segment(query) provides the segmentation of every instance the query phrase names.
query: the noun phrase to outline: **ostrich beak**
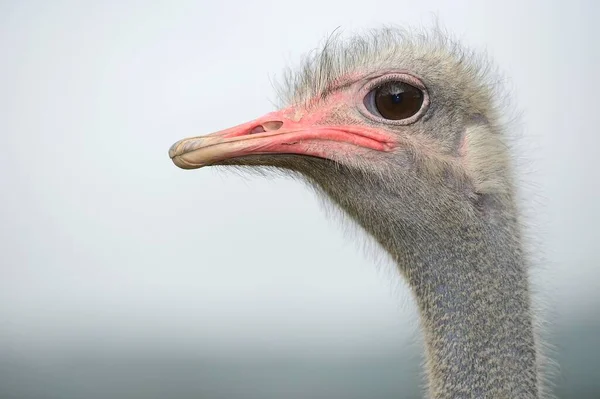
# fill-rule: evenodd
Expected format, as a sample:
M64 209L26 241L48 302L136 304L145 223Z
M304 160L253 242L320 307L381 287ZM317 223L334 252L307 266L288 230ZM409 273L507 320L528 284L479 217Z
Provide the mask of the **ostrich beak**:
M387 151L391 150L394 139L391 135L373 128L359 125L337 126L324 125L309 116L303 118L288 109L268 114L256 120L214 133L202 136L186 138L175 143L169 150L169 155L176 166L185 169L194 169L224 161L249 155L280 154L297 154L330 159L336 150L348 151L347 147L361 147L378 151Z

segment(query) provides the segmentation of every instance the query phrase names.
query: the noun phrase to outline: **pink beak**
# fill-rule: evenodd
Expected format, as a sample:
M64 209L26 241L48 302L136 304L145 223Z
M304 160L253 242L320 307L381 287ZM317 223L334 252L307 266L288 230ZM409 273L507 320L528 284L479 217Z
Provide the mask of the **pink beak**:
M306 117L296 121L289 117L290 109L270 113L253 121L211 134L183 139L174 144L169 151L169 155L177 166L184 169L194 169L213 164L226 160L250 155L269 154L298 154L330 159L336 150L348 151L348 147L361 147L378 151L389 151L393 146L394 138L375 129L359 125L329 126L316 123L314 118Z

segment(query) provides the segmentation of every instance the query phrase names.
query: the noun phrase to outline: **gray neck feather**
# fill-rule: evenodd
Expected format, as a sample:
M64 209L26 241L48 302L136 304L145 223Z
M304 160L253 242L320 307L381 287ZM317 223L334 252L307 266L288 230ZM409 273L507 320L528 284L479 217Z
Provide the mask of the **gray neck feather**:
M521 250L510 242L510 233L490 226L468 228L445 237L445 241L433 240L427 244L422 244L417 251L403 261L406 276L417 300L424 332L430 393L433 398L537 398L536 353L530 306L528 279Z

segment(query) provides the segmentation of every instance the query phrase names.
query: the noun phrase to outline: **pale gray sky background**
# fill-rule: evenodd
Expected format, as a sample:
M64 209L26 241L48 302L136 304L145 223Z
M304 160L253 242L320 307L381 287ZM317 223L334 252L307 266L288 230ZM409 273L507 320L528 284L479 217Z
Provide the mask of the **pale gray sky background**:
M213 169L185 172L173 166L166 151L179 138L210 132L247 121L273 109L274 93L270 80L317 45L339 25L346 35L383 24L430 26L434 18L470 46L488 50L507 77L516 104L522 112L520 148L527 161L521 170L530 220L545 258L534 279L550 310L552 342L557 345L557 359L568 366L558 378L562 397L600 390L600 314L600 259L598 255L599 181L600 3L593 1L304 1L0 1L0 184L0 398L279 398L393 398L419 395L416 313L405 286L387 265L376 266L335 220L327 218L317 198L301 184L281 178L246 177Z

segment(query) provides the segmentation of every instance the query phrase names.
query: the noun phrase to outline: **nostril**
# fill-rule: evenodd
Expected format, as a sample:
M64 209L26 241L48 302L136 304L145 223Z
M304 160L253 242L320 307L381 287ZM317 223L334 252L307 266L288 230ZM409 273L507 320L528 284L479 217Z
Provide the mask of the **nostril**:
M258 125L251 130L249 134L254 134L261 133L265 132L265 130L262 125Z
M265 132L278 130L283 124L283 122L281 121L268 121L264 123L253 128L249 133L250 134L264 133Z
M264 123L263 122L263 126L267 131L271 131L278 130L283 124L283 122L281 121L269 121Z

